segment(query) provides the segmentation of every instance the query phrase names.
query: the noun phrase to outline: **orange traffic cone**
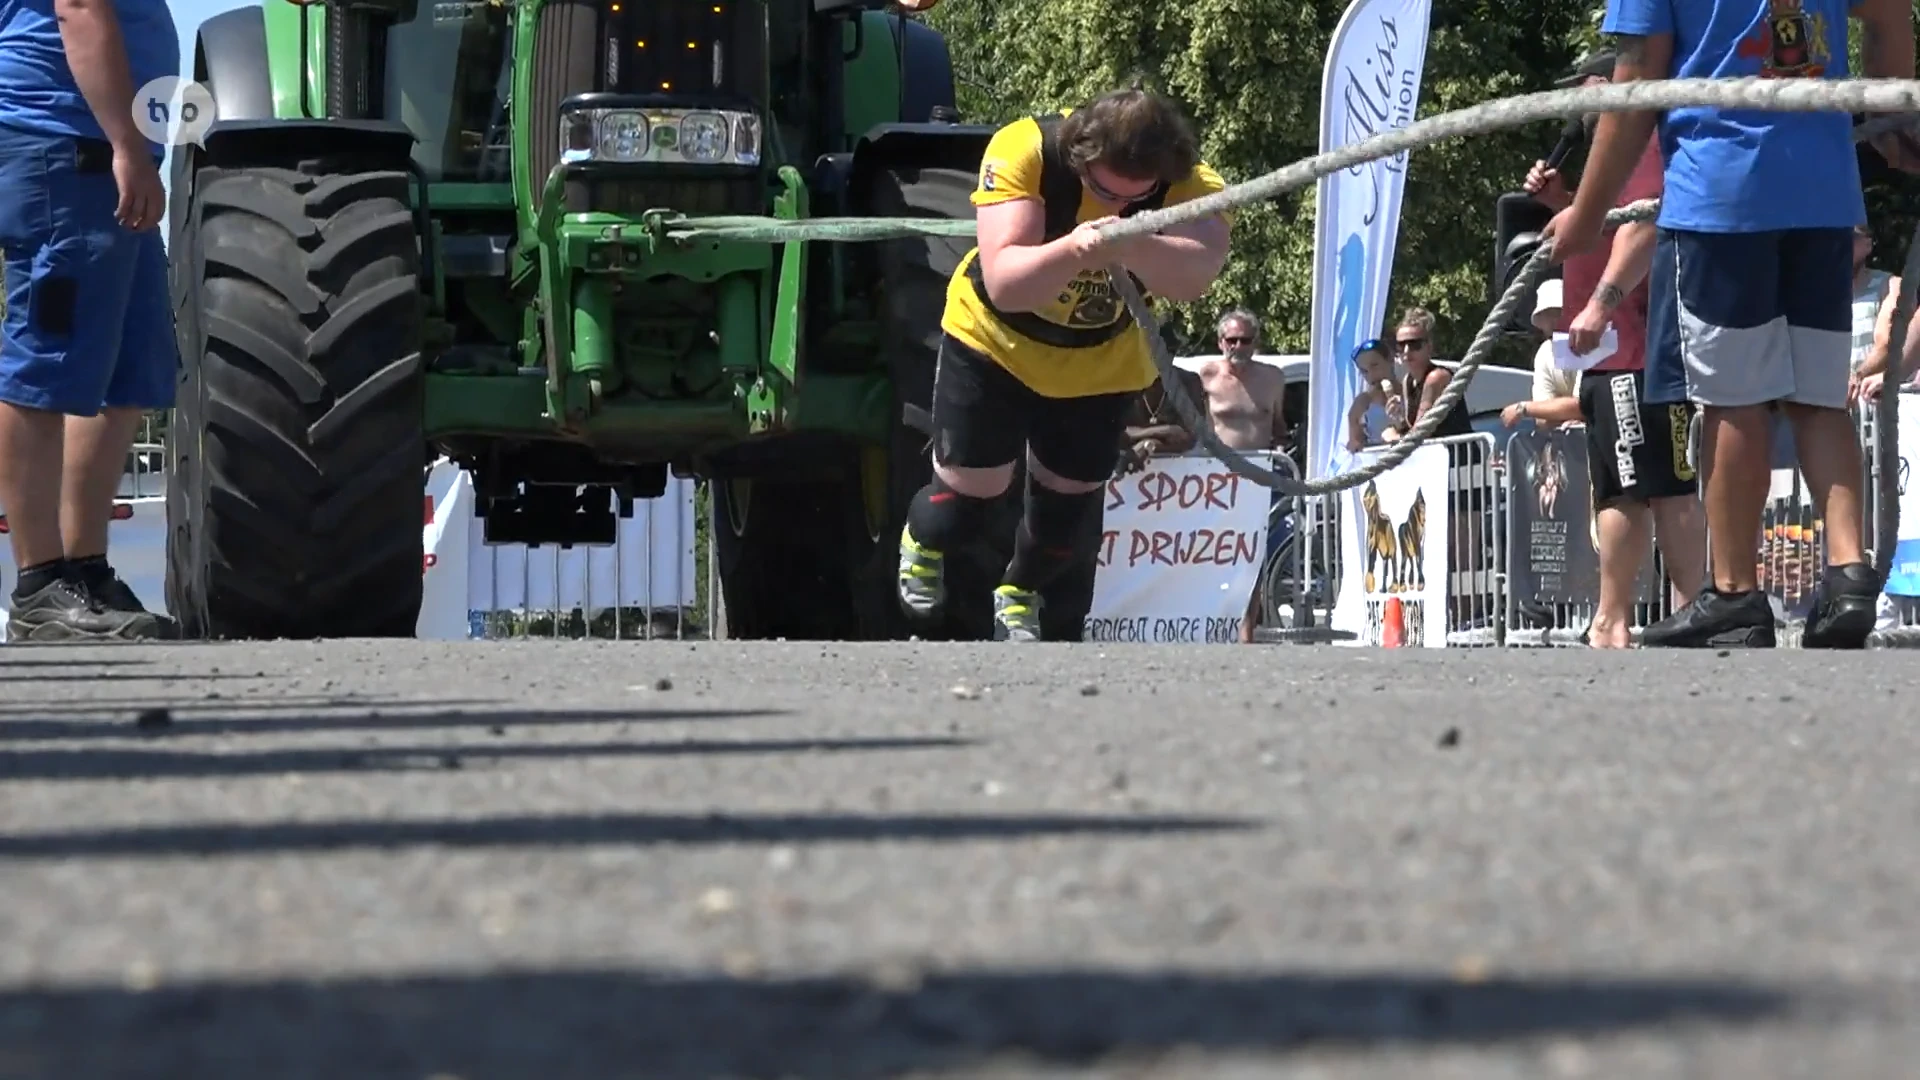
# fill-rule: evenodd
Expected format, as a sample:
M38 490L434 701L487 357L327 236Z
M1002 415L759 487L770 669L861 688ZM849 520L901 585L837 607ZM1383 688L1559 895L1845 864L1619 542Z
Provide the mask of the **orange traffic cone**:
M1405 633L1403 605L1399 597L1388 597L1383 607L1383 625L1381 647L1386 648L1397 648L1405 645Z

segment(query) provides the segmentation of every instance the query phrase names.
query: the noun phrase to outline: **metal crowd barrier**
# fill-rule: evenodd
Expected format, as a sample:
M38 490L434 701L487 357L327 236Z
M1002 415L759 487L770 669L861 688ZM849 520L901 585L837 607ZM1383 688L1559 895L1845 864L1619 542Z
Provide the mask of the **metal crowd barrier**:
M1455 522L1450 540L1449 607L1447 645L1452 646L1485 647L1502 644L1506 626L1505 593L1508 505L1504 483L1505 466L1492 434L1477 433L1437 441L1449 450L1450 521Z
M1509 560L1506 571L1506 646L1582 646L1586 629L1596 612L1599 586L1598 536L1589 477L1585 426L1577 423L1550 429L1518 429L1506 441ZM1634 634L1672 610L1672 588L1656 545L1650 537L1641 565L1629 626Z
M1446 645L1483 648L1502 643L1505 623L1504 584L1507 538L1503 467L1491 435L1476 433L1429 441L1427 445L1445 448L1448 458L1445 500L1447 562L1442 593L1446 611ZM1353 640L1361 635L1330 626L1343 586L1343 510L1352 492L1280 500L1273 513L1291 517L1293 524L1280 551L1270 552L1263 576L1266 600L1257 640L1300 643ZM1392 523L1420 542L1423 552L1433 546L1436 493L1430 501L1424 528L1403 520ZM1414 466L1411 461L1394 472L1411 478Z
M700 515L706 503L702 489L690 500L675 497L682 491L680 483L671 483L662 498L634 501L634 518L621 520L614 544L562 546L491 545L474 549L471 555L485 559L481 566L469 568L469 581L486 581L486 594L469 601L489 601L483 610L469 611L470 637L483 640L546 639L665 640L713 639L711 612L716 610L711 575L700 572L709 565L705 529L696 522L693 558L694 605L678 602L686 592L686 562L681 544L689 515Z
M1542 512L1542 487L1551 494L1554 482L1587 490L1584 428L1578 424L1550 431L1517 431L1508 441L1509 552L1506 645L1578 647L1596 608L1598 587L1597 548L1590 497L1572 499L1554 515ZM1777 435L1773 480L1755 548L1757 579L1773 605L1780 646L1795 646L1826 564L1825 529L1793 453L1790 433ZM1654 541L1649 544L1629 628L1635 634L1672 612L1672 586ZM1877 475L1877 435L1872 407L1854 408L1863 456L1864 532L1870 560L1879 520L1894 509L1879 505ZM1920 646L1920 597L1882 596L1880 629L1891 637L1887 644ZM1920 401L1920 388L1902 386L1902 401ZM1698 416L1691 431L1693 460L1698 461Z

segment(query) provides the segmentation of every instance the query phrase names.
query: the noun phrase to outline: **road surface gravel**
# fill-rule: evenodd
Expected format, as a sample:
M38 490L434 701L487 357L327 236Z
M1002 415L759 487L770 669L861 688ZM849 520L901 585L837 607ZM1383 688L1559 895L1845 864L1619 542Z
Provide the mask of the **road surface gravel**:
M1908 654L1363 651L1296 647L337 642L215 645L8 647L0 662L0 1078L246 1080L988 1077L1911 1078L1920 1052L1920 671Z

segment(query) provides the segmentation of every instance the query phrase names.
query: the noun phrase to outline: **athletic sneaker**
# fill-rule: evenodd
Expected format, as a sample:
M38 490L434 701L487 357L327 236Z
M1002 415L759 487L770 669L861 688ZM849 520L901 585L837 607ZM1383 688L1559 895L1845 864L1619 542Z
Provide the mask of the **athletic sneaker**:
M994 591L994 639L998 641L1035 642L1040 640L1040 624L1038 615L1041 599L1038 594L1002 584Z
M61 577L27 597L14 596L7 624L7 641L11 643L101 640L142 640L159 636L158 619L150 613L115 610L93 594L84 582Z
M1774 648L1776 643L1774 613L1767 594L1759 590L1727 594L1707 585L1688 605L1648 627L1642 632L1641 645L1647 648Z
M178 638L178 624L164 614L149 612L131 588L109 567L103 572L87 579L87 589L107 610L125 613L152 620L151 630L143 629L139 636L167 640Z
M943 602L942 555L921 546L912 537L908 528L903 526L900 541L900 555L898 567L898 594L903 605L909 613L923 618L931 616Z
M1811 649L1862 649L1875 626L1881 586L1879 575L1867 563L1827 567L1817 599L1806 621L1801 640L1801 647Z

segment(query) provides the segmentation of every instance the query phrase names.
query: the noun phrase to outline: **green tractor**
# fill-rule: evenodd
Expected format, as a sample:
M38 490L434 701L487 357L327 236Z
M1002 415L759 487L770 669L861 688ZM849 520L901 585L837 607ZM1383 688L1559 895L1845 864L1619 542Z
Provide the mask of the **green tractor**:
M704 218L973 217L969 197L991 127L959 124L947 45L931 28L861 0L355 0L307 4L270 1L210 18L198 32L190 75L213 93L219 117L201 146L176 150L171 181L172 287L183 367L169 445L168 606L188 638L412 637L422 597L423 474L440 454L470 470L488 543L612 544L619 517L664 492L669 473L705 482L728 636L820 639L981 638L989 634L989 591L1011 547L1019 484L980 550L952 556L954 607L937 626L911 625L894 597L894 555L908 500L929 477L927 415L946 279L972 240L950 237L849 244L685 235ZM1048 632L1075 639L1092 593L1091 572L1059 586Z

